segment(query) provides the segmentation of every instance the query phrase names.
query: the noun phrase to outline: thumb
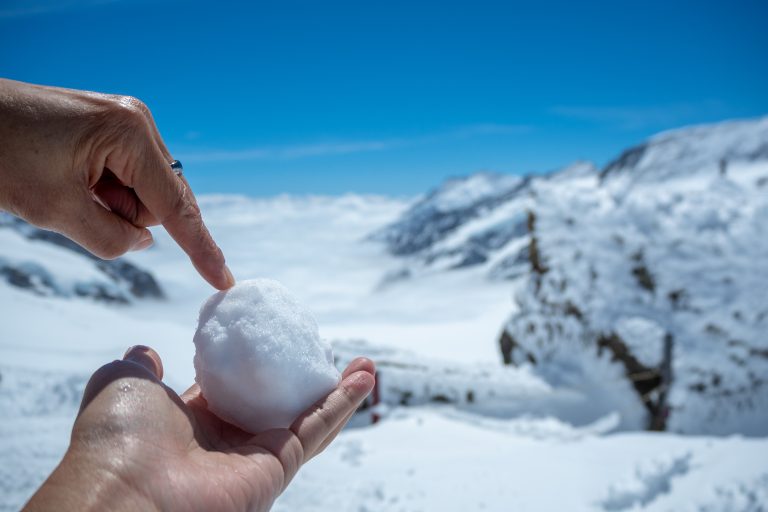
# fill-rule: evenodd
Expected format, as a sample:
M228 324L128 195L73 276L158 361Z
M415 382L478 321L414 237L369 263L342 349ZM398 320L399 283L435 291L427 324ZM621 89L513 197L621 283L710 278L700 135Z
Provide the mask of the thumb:
M158 355L148 347L138 346L129 350L123 359L113 361L99 368L92 376L85 388L80 409L72 429L71 446L89 447L88 451L97 450L105 446L121 446L133 439L144 440L177 427L173 423L174 416L170 412L182 404L177 395L161 382L162 364Z
M80 410L80 414L101 393L115 387L120 379L137 379L149 385L159 384L163 376L163 366L159 355L151 348L141 345L137 345L127 350L122 360L116 360L102 366L91 377L84 390Z

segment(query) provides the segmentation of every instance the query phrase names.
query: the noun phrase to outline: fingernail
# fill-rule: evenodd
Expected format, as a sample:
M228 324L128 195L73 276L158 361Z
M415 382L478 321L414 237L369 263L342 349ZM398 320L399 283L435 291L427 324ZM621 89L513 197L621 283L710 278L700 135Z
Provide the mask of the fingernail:
M130 251L138 251L146 249L153 244L153 237L149 233L147 237L143 238L132 247Z
M365 357L361 357L361 370L367 372L375 377L376 373L376 366L374 361L369 358Z
M162 362L156 352L148 346L140 345L136 345L129 348L123 356L123 360L133 362L142 365L153 373L158 379L162 379L163 375L163 369Z
M130 355L131 357L139 353L144 353L150 348L143 345L135 345L128 348L124 354L123 359L128 359Z
M226 288L230 288L233 287L236 283L236 281L231 271L228 266L225 265L223 271L225 280L227 284Z

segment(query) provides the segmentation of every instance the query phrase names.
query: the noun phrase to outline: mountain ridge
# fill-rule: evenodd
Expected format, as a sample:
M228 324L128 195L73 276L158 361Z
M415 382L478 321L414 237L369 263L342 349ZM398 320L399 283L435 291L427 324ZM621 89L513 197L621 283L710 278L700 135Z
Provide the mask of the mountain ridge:
M474 209L441 210L431 203L436 194L431 192L383 230L389 236L376 238L403 263L397 279L418 279L420 275L473 268L487 278L512 280L515 303L498 344L506 363L531 366L552 386L570 386L599 400L634 405L635 412L625 416L623 427L666 429L689 433L765 435L768 425L768 370L768 312L764 290L768 288L768 232L768 117L671 130L649 138L646 142L625 151L599 171L586 162L582 168L569 166L548 175L519 178L524 184L508 195L472 196ZM427 242L405 252L393 250L392 241L408 240L414 234ZM452 223L440 225L439 218L452 218ZM458 187L462 180L453 179L451 187Z

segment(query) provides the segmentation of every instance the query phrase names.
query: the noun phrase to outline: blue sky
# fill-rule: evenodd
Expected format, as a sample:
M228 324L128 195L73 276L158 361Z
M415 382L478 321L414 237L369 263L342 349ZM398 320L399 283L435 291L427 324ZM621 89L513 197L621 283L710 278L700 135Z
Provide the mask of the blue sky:
M0 76L38 83L134 95L148 103L172 152L181 160L196 192L241 192L253 195L362 192L407 195L423 192L447 177L485 170L514 173L545 172L581 158L603 164L622 149L660 130L695 123L768 114L768 29L768 1L564 2L373 2L220 2L115 0L0 0Z

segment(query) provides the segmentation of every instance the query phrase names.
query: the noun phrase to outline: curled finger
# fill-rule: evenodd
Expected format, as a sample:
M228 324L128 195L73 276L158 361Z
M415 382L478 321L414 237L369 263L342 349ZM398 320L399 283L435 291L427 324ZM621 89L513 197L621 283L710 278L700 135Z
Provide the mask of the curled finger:
M306 411L292 424L291 429L299 439L304 449L305 461L311 458L348 415L356 409L373 388L375 381L374 376L366 371L362 370L353 373L344 378L336 390Z

